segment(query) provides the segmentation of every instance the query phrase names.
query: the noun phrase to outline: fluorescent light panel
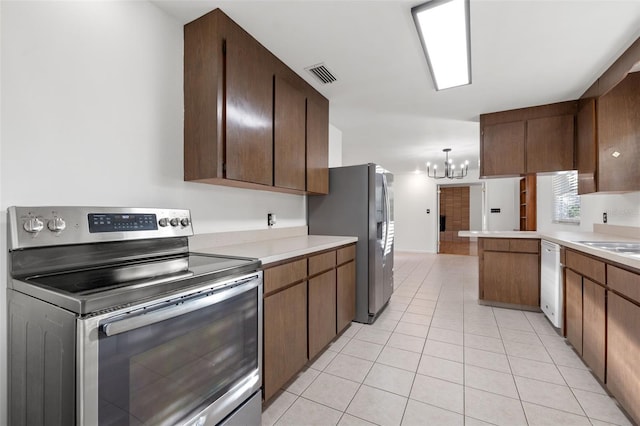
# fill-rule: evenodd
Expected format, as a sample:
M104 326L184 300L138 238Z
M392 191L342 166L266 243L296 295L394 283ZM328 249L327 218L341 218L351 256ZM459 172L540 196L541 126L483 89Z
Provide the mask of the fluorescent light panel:
M469 29L469 0L433 0L427 3L412 8L412 13L431 71L436 88L438 90L470 84L471 80Z

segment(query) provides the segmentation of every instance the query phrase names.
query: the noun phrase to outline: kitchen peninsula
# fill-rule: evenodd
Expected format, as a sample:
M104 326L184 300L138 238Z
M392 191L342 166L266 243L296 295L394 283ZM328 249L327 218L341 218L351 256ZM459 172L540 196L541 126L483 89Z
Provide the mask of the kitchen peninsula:
M562 287L564 320L561 332L597 378L609 390L636 421L640 420L640 393L637 378L640 373L640 354L637 349L640 345L640 253L640 228L594 224L594 232L502 232L460 231L459 236L479 238L479 303L505 307L520 307L526 304L529 309L538 309L540 297L540 239L548 240L561 246L560 261L563 266L563 280Z

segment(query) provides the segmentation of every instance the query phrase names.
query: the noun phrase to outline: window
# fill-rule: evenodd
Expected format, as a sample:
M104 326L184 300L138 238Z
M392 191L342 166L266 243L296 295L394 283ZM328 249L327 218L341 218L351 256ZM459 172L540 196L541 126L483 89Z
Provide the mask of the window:
M571 223L580 224L580 198L577 192L578 182L577 171L571 171L558 174L552 177L553 199L553 223Z

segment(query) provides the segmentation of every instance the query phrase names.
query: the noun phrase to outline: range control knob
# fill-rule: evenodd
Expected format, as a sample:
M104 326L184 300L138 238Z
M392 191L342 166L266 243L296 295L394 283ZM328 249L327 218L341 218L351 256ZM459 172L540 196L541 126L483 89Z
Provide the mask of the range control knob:
M49 230L53 232L59 232L63 231L66 227L66 224L63 218L59 217L54 217L53 219L49 220L47 225Z
M165 227L169 225L169 219L167 218L162 218L159 220L159 224L161 227Z
M184 227L185 227L189 226L190 222L189 218L185 218L187 217L181 219L180 224Z
M43 221L38 218L30 218L24 222L23 227L26 232L33 233L37 233L41 231L44 227L44 225Z
M172 227L176 227L178 226L180 222L178 218L172 218L170 221L170 223Z

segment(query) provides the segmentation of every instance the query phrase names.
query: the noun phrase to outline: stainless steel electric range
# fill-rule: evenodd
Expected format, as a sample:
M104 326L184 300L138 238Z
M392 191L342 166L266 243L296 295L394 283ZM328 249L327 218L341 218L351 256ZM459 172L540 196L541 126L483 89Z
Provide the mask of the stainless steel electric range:
M9 421L10 425L172 425L259 424L261 404L262 312L262 277L259 260L189 253L187 237L193 234L189 210L142 208L66 207L10 207L8 211L9 276L7 290L9 337L8 369Z

